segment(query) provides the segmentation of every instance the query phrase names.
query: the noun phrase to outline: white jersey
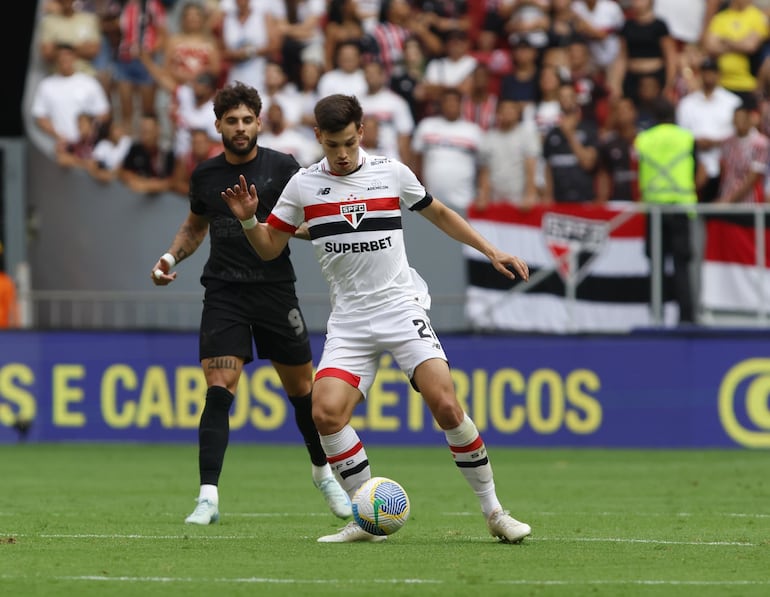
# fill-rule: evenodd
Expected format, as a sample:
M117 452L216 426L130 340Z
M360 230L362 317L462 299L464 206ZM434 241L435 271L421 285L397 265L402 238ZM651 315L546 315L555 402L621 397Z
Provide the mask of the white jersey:
M303 222L307 222L317 258L330 288L333 316L359 314L397 305L406 301L428 306L427 288L419 275L410 268L405 250L400 207L421 209L430 202L425 189L411 170L402 163L383 156L372 156L359 149L360 168L353 173L343 176L332 174L326 159L296 173L289 181L268 219L268 224L292 234Z

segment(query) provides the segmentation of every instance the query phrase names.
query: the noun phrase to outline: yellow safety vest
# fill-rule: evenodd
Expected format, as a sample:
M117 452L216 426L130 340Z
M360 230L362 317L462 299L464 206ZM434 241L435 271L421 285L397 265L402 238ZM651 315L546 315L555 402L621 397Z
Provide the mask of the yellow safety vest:
M697 202L695 179L694 137L692 133L674 124L664 123L652 127L638 134L634 143L638 158L638 181L642 200L646 202L672 204L693 204Z

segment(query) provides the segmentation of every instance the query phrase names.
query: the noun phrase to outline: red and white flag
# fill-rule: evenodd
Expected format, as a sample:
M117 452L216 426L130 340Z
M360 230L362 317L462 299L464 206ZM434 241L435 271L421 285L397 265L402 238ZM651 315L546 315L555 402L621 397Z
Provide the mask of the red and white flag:
M757 264L756 237L754 216L719 216L709 217L706 222L705 231L706 236L703 264L701 270L701 303L704 308L715 311L730 311L742 313L758 312L767 303L770 296L770 230L764 229L764 264Z
M646 219L644 215L623 207L562 204L524 211L509 205L496 205L482 211L468 210L468 221L484 236L500 249L523 258L531 268L529 283L512 282L497 272L483 255L470 247L464 247L469 282L466 297L466 315L472 327L480 330L549 332L554 333L579 332L623 332L653 324L650 306L650 267L644 249ZM664 307L664 323L674 325L677 316L674 302L667 301Z

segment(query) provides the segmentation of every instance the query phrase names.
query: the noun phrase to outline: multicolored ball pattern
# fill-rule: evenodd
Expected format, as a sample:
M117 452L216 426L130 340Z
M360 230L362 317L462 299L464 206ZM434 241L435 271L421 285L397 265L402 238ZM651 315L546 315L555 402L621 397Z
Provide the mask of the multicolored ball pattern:
M401 485L391 479L383 477L372 477L359 488L353 496L352 505L353 517L357 524L364 530L374 535L390 535L401 529L408 519L410 512L410 502L407 494Z

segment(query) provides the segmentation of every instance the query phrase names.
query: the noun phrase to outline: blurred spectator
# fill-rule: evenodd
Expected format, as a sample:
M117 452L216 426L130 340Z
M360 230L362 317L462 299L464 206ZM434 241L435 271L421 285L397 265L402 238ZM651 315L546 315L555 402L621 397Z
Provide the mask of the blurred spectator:
M578 34L589 40L589 47L593 60L600 69L607 69L617 58L620 46L620 39L618 33L623 26L625 20L623 11L615 0L575 0L572 4L572 9L577 18L576 26Z
M335 68L335 53L339 44L348 41L355 41L362 47L365 34L363 24L358 12L358 7L355 0L328 0L328 11L324 33L325 37L324 44L324 66L326 71Z
M638 132L636 107L631 98L623 97L614 102L608 122L609 129L606 135L599 142L597 160L596 193L598 203L605 203L609 201L639 201L637 162L633 144Z
M336 49L335 58L335 68L325 72L321 75L318 85L319 98L338 93L353 95L359 97L366 92L367 85L362 66L363 65L359 41L348 40L340 43Z
M722 144L722 175L717 203L765 203L765 178L770 160L770 139L757 130L758 115L755 102L744 102L734 110L734 125L735 133Z
M156 84L139 56L144 53L156 60L161 51L164 41L166 22L166 13L163 3L159 0L126 0L119 18L121 36L116 59L114 65L114 78L119 98L119 118L128 130L133 130L134 117L138 113L144 114L155 112ZM138 94L138 104L135 98Z
M502 77L509 74L513 71L513 63L510 51L500 43L500 37L495 29L487 28L482 28L478 34L475 46L470 53L478 62L486 67L489 79L489 92L499 97Z
M281 64L269 60L265 72L265 88L259 91L262 101L262 114L266 114L271 104L275 102L280 103L287 125L293 127L302 121L304 99L294 84L289 81L286 73Z
M551 0L548 34L549 42L549 47L566 47L569 43L577 34L578 22L578 18L572 10L572 0Z
M389 78L400 74L405 65L405 47L408 39L413 38L419 40L423 55L427 58L442 55L444 47L441 38L434 33L430 29L420 17L419 12L413 9L407 0L382 0L381 10L379 20L372 33L377 45L379 59L383 64Z
M56 149L56 160L59 165L68 168L78 168L85 169L89 160L90 160L97 140L98 132L98 125L95 118L90 114L86 113L82 113L77 116L78 136L77 140L63 144L58 145Z
M517 101L522 101L534 106L537 100L538 86L539 50L529 42L526 37L516 37L511 40L511 46L512 60L514 68L513 72L503 77L501 81L500 97Z
M638 88L636 94L637 114L637 125L640 130L645 130L656 124L655 110L662 91L660 83L657 77L649 74L639 76L637 84Z
M551 0L500 0L498 12L503 22L503 30L506 37L513 35L526 37L533 46L542 49L548 45L549 39L547 33L550 27L550 8Z
M378 21L382 4L382 0L354 0L357 15L361 22L366 34L371 34L373 31Z
M100 26L100 48L98 53L92 61L97 77L104 87L108 97L112 97L115 86L115 64L121 39L120 24L120 17L122 6L120 0L103 0L98 3L96 12Z
M469 93L463 96L461 108L463 118L478 125L485 131L493 126L499 96L491 91L489 68L484 63L477 63L471 77L471 85Z
M145 114L141 116L138 128L138 135L134 136L131 146L118 172L119 179L136 193L155 195L170 190L175 163L175 156L172 150L162 147L160 141L160 124L157 117L153 114Z
M625 96L637 101L638 80L641 75L653 75L658 78L663 94L671 99L673 95L677 64L677 52L674 41L665 22L654 15L652 4L653 0L633 0L631 4L632 8L620 32L620 45L617 58L609 67L609 87L614 98Z
M403 68L400 73L391 78L390 85L395 92L406 100L415 122L424 117L426 96L424 77L426 65L426 59L420 42L415 38L408 38L404 44L403 55L404 59Z
M31 113L38 127L54 141L55 145L61 147L69 143L76 143L80 137L77 119L80 114L89 114L99 122L105 122L111 115L111 106L102 86L95 76L75 70L76 54L71 45L59 44L56 51L56 71L44 77L39 83L33 94L31 106Z
M415 128L415 122L407 102L388 87L384 68L378 61L371 61L363 68L368 90L358 98L365 116L372 116L378 121L378 144L381 149L381 155L397 159L407 164L412 163L410 145L412 134Z
M324 62L324 42L323 23L326 16L326 0L281 0L282 17L278 19L278 30L282 38L281 59L288 81L296 86L299 86L301 64L306 61Z
M577 102L581 109L581 119L593 122L599 130L603 128L607 118L609 94L606 81L606 73L593 62L586 39L578 35L571 40L567 48L570 76L573 81L577 96Z
M293 156L302 167L307 167L321 159L322 155L321 147L319 143L306 137L293 128L288 127L280 103L274 101L265 112L263 109L262 129L259 135L259 144L264 146Z
M320 62L308 61L302 64L300 74L300 87L297 94L297 101L299 108L299 120L295 125L298 131L315 142L316 140L314 129L316 123L315 119L314 110L315 105L320 98L318 91L318 84L323 73L323 66Z
M5 267L2 242L0 245L0 329L18 328L21 322L19 304L17 299L16 284L12 277L5 271Z
M450 33L459 30L465 32L469 37L471 32L471 21L469 13L468 0L413 0L412 4L416 9L416 17L434 34L446 44Z
M174 169L170 186L171 191L186 197L189 193L189 181L193 171L198 164L207 159L214 157L223 151L221 140L217 141L213 140L207 130L201 129L191 129L190 134L190 146L187 152L180 155L176 155Z
M418 124L412 139L412 149L414 156L415 171L424 183L438 198L463 214L475 198L479 150L483 131L476 124L461 119L461 95L457 89L447 88L440 100L440 111L438 115L423 118Z
M697 166L695 140L691 132L674 124L675 108L671 102L659 97L654 106L655 125L637 135L634 145L637 153L639 167L638 176L641 200L647 203L670 205L690 205L697 202L697 184L702 177L702 167ZM663 266L669 256L673 261L673 294L679 306L679 322L684 323L694 322L694 303L689 268L692 255L690 213L661 213L662 262L651 266L651 276L657 266L662 276ZM651 246L652 224L648 217L645 253L651 259Z
M264 86L265 71L268 58L278 51L281 42L274 15L262 8L254 8L249 0L236 0L236 9L223 14L222 33L223 56L228 65L226 83L238 81L262 90Z
M726 8L716 13L709 23L704 38L704 47L711 56L717 58L721 86L745 99L753 95L757 88L756 75L759 69L760 51L768 36L768 17L748 0L731 0Z
M522 103L511 100L501 100L497 103L495 126L484 134L479 153L480 166L478 180L478 192L475 206L483 211L489 204L500 203L513 204L525 209L535 205L539 202L535 181L536 163L542 152L542 145L533 122L522 118Z
M76 54L75 70L93 75L97 74L93 62L99 53L101 46L101 32L99 19L96 14L76 8L75 0L54 0L56 7L55 11L43 14L39 24L40 37L39 47L41 56L52 73L56 68L56 49L59 44L65 44L71 46Z
M457 29L446 34L446 55L442 57L436 57L430 60L427 65L424 79L428 101L437 101L447 89L452 88L458 89L462 95L470 95L472 83L472 76L477 64L476 58L469 54L470 44L467 31Z
M362 121L362 135L360 144L370 155L386 155L386 151L382 146L380 142L380 132L379 122L375 116L370 114L364 114Z
M91 158L86 165L86 170L96 180L103 183L108 183L116 178L120 167L132 144L132 139L122 124L113 119L101 126L100 136L95 145L91 154Z
M563 80L556 68L552 67L544 67L539 71L538 80L538 97L533 112L534 121L536 125L538 132L542 140L545 136L553 127L557 125L561 117L561 106L559 98L559 91Z
M207 15L202 5L190 0L182 4L179 22L179 30L166 36L163 51L164 67L173 78L178 85L192 82L199 73L212 73L218 78L222 69L222 57L219 43L210 30Z
M702 88L686 95L680 100L676 108L676 123L692 132L695 138L698 159L704 169L707 179L699 194L699 202L712 202L718 197L720 182L720 167L722 152L722 143L734 134L734 111L741 103L741 99L736 95L724 89L718 84L719 76L716 60L707 57L701 64L699 70Z
M654 0L654 10L656 15L666 23L670 31L671 36L682 46L689 44L699 44L710 20L721 7L723 0Z
M581 118L581 111L576 99L575 89L570 81L562 81L559 90L559 101L561 109L561 115L558 125L554 127L546 134L543 144L543 155L546 164L544 196L547 202L567 203L590 202L595 200L594 178L597 159L598 134L594 124Z

